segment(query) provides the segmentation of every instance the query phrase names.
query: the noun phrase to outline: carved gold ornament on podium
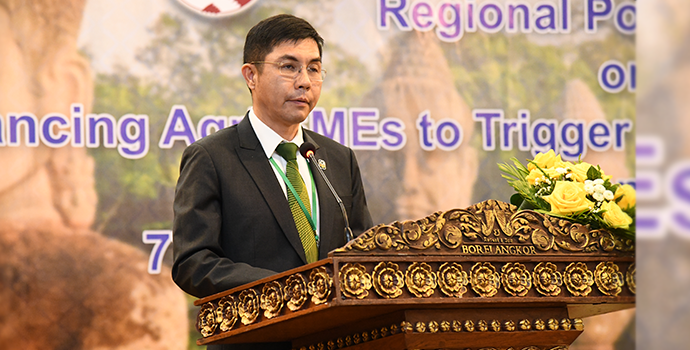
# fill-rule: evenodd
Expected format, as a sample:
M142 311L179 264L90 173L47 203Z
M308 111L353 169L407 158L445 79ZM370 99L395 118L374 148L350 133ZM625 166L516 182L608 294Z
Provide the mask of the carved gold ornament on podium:
M284 288L284 299L287 303L288 310L294 311L299 310L306 302L308 293L307 289L307 285L304 277L300 274L294 274L287 278L285 287Z
M495 267L490 262L479 262L474 265L471 270L471 282L472 288L476 293L482 297L491 297L497 294L500 287L500 277L496 271Z
M557 319L552 318L547 321L547 325L550 330L558 330L559 328L559 323Z
M217 321L219 316L220 319L219 329L223 332L230 330L235 324L238 318L238 313L236 304L234 298L231 296L226 296L221 298L218 304L218 308Z
M593 277L593 273L588 269L586 264L581 262L572 263L567 266L564 276L565 283L568 289L573 296L587 296L591 291L591 287L594 283Z
M366 272L366 268L362 265L358 263L347 263L341 267L339 273L342 291L343 295L350 298L363 299L368 295L368 291L372 286L371 276Z
M428 324L429 332L432 333L436 333L438 332L440 328L439 327L439 323L435 321L430 321Z
M450 297L454 297L459 298L463 296L463 294L467 292L467 285L469 282L467 274L463 269L461 265L455 262L446 262L440 266L438 273L438 283L442 293Z
M264 309L264 315L267 319L271 319L279 314L283 306L283 298L282 287L279 282L275 281L267 283L263 286L262 293L260 297L260 306L263 311Z
M216 311L212 303L207 303L203 305L202 304L199 314L197 318L197 322L196 326L197 330L201 333L203 337L207 337L211 335L215 332L218 325L216 321Z
M404 285L404 276L398 265L391 262L380 262L374 269L372 276L374 288L379 295L385 298L390 298L390 299L399 297L402 293L402 289Z
M634 263L629 266L629 267L626 273L626 283L630 291L634 294L636 294L636 279L635 281L636 268L635 263Z
M535 329L540 331L545 330L546 324L545 326L545 322L541 319L536 319L534 325L535 325Z
M561 273L557 271L557 266L550 262L541 262L535 266L533 274L534 285L538 293L547 296L556 296L560 294L561 290L560 286L563 284L563 279Z
M634 240L622 238L604 229L592 230L589 226L530 210L519 210L514 205L494 200L488 200L463 209L453 209L443 212L438 212L419 220L399 222L378 225L365 232L343 247L335 250L336 254L352 252L366 253L373 252L383 254L417 252L449 252L467 253L469 249L478 248L471 244L500 239L512 241L512 245L506 246L497 245L489 252L496 253L496 249L502 249L502 254L509 255L509 249L523 255L534 255L546 253L572 252L587 253L635 252Z
M257 318L259 314L260 305L258 296L255 290L251 289L246 289L241 292L239 296L238 307L238 312L241 319L242 324L247 325L253 323Z
M491 321L491 327L492 331L497 332L501 331L501 322L495 319Z
M505 291L514 296L524 296L528 293L532 286L532 281L531 274L522 263L507 263L502 268L501 278Z
M619 271L619 267L615 263L608 261L610 262L602 262L598 264L594 273L594 279L599 290L604 294L610 296L617 296L622 291L623 281L623 274Z
M409 291L417 297L419 298L424 297L429 297L433 294L437 284L437 278L435 273L429 264L422 262L415 262L408 267L405 274L405 282Z
M333 284L333 280L329 274L325 267L319 267L312 270L310 274L308 286L308 293L312 296L311 301L316 305L322 304L327 302L330 295Z

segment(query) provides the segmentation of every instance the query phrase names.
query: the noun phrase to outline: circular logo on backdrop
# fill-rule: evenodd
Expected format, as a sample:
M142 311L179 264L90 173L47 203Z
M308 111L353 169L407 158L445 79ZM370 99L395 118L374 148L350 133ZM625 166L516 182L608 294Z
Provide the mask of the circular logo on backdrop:
M211 17L223 17L233 15L242 12L258 1L259 0L177 0L187 7L203 15Z

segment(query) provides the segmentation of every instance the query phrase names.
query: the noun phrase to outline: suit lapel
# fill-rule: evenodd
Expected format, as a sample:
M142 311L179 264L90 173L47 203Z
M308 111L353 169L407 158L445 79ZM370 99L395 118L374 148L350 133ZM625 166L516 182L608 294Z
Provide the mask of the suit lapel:
M247 115L238 125L239 146L236 151L240 160L259 189L277 221L288 240L305 264L307 263L306 256L288 204L284 194L274 174L273 170L249 121Z
M345 233L334 231L335 227L335 220L342 220L338 214L340 210L338 205L326 183L318 172L317 165L309 162L317 190L319 202L319 220L320 238L319 257L326 257L334 239L334 235ZM305 141L311 142L316 147L315 156L317 160L324 160L328 165L328 154L327 149L321 148L305 130L304 135Z

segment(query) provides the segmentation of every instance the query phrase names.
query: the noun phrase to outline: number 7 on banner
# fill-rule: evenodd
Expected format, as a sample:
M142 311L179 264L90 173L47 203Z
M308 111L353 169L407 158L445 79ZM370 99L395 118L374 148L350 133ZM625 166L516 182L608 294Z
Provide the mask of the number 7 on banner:
M146 244L154 244L149 258L148 267L148 274L160 274L162 266L162 261L166 251L172 241L172 230L144 230L142 236L142 241Z

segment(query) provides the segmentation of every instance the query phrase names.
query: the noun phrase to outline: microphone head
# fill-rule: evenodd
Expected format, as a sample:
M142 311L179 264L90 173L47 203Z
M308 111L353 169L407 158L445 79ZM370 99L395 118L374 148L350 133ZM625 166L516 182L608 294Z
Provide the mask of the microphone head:
M299 149L300 153L303 157L308 159L315 154L315 147L312 143L308 142L303 142Z

